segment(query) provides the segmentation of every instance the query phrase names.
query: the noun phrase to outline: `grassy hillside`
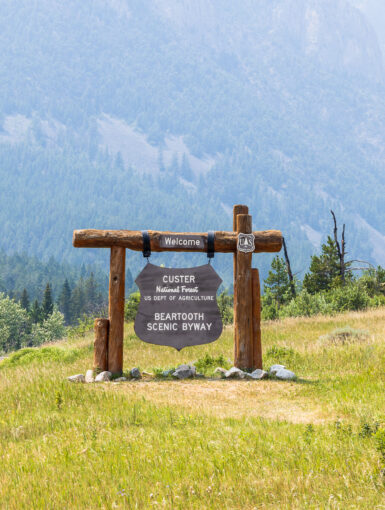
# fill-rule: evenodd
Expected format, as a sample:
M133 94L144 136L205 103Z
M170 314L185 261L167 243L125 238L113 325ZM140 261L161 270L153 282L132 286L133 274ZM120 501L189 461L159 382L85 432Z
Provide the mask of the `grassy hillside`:
M82 385L68 383L66 377L86 370L92 363L92 335L25 353L19 352L0 364L0 505L1 509L40 508L51 509L74 508L224 508L228 509L277 508L385 508L383 465L373 430L385 424L385 308L374 311L308 319L291 319L263 324L264 363L281 362L298 374L298 382L198 380L173 382L145 379L135 382ZM232 358L232 330L228 328L217 343L178 352L142 343L133 336L132 326L126 327L125 368L136 366L149 371L203 358L207 354ZM344 326L368 332L351 337L344 343L329 333Z

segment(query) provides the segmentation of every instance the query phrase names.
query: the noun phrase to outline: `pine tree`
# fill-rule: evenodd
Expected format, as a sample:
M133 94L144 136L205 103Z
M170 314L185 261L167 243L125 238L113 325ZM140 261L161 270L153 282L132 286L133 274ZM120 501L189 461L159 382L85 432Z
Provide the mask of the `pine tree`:
M29 313L31 319L34 324L42 322L43 318L42 310L37 299L35 299Z
M27 311L29 311L30 303L28 293L26 289L24 287L20 302L20 305Z
M44 319L48 318L48 316L52 314L53 310L53 303L51 287L49 283L47 283L44 293L42 305L42 311Z
M72 320L71 309L71 291L68 280L66 279L63 285L58 301L59 310L63 313L65 322L66 326L67 325L71 324Z
M85 299L84 282L83 278L80 278L79 282L73 290L71 296L71 302L70 306L71 320L73 321L78 318L82 316L85 312Z
M90 277L86 280L85 285L85 303L86 313L94 313L97 309L99 304L98 299L98 293L97 284L94 277L94 273L91 273Z
M317 256L317 255L312 256L309 271L304 277L303 286L311 295L324 290L328 290L340 280L340 262L337 247L335 242L329 235L326 244L323 244L321 248L321 255Z
M269 292L279 307L292 298L289 276L286 269L286 265L284 259L276 255L273 260L271 266L271 270L269 271L268 276L264 282L264 291Z

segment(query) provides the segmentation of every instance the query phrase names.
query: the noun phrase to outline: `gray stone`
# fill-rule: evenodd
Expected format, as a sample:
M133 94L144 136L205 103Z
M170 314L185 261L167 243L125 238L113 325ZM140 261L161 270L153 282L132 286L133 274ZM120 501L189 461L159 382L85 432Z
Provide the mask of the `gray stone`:
M285 366L277 364L270 366L269 373L271 375L275 375L277 371L281 369L285 369Z
M122 382L127 381L127 378L125 377L120 377L116 379L115 378L114 382Z
M107 382L111 380L112 373L108 371L104 371L100 373L95 377L95 382Z
M141 377L141 374L139 368L135 367L136 368L131 369L130 374L131 378L138 379L142 378Z
M154 377L154 374L149 372L143 371L142 374L143 376L150 377Z
M291 371L284 368L280 368L275 374L275 378L276 377L281 380L294 380L296 379L296 375Z
M171 370L167 370L162 372L162 376L166 378L172 375L175 371L175 369L169 369Z
M95 380L93 370L89 369L91 370L87 370L85 377L85 382L87 383L91 383L95 382Z
M225 376L227 378L234 378L243 379L246 377L246 373L236 367L233 367L226 371Z
M264 379L268 377L268 373L265 371L261 369L255 369L250 375L249 373L251 379L258 380Z
M227 371L227 370L221 367L217 367L214 371L214 375L218 374L223 378L224 378Z
M75 374L77 375L69 376L67 379L71 382L80 383L84 383L85 381L85 376L82 374Z
M196 366L183 364L183 365L178 366L174 373L171 375L175 378L180 379L184 379L194 377L196 373L196 368L194 367Z

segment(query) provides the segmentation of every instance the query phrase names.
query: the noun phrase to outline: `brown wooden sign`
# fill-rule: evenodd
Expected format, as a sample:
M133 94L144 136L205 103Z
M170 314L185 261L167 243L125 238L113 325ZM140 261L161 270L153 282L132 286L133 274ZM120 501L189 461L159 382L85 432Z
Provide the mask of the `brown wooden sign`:
M216 299L217 290L222 281L214 269L210 264L191 268L170 268L160 267L149 263L144 268L135 281L140 289L141 298L134 326L135 332L139 338L146 342L154 344L175 347L178 351L185 347L209 343L215 341L220 335L222 331L222 322Z

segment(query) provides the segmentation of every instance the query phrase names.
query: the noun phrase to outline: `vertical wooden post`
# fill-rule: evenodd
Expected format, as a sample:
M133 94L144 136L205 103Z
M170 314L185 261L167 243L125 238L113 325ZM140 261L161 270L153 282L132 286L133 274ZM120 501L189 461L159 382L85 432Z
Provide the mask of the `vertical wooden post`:
M234 360L238 359L238 354L237 349L238 345L237 334L238 334L236 309L237 293L237 284L236 280L237 270L237 253L234 253L233 258L233 299L234 321L233 319L234 327ZM248 206L239 204L233 206L233 231L237 233L237 214L248 214Z
M235 337L237 342L236 353L236 357L233 364L240 369L251 369L253 366L253 354L252 343L253 339L252 296L252 273L251 269L252 253L247 253L237 250L236 275L236 292L237 294L235 306L235 313L236 321L234 329L237 330ZM241 232L247 234L252 232L252 217L247 214L237 214L237 232Z
M110 265L109 296L109 330L108 353L108 370L114 374L121 374L123 369L123 345L124 323L125 275L125 248L116 246L111 246Z
M94 322L94 331L95 335L94 344L94 359L93 370L100 372L108 370L108 343L109 319L96 318Z
M252 268L252 302L253 324L253 369L257 368L262 369L262 354L261 331L261 304L260 285L259 270Z

